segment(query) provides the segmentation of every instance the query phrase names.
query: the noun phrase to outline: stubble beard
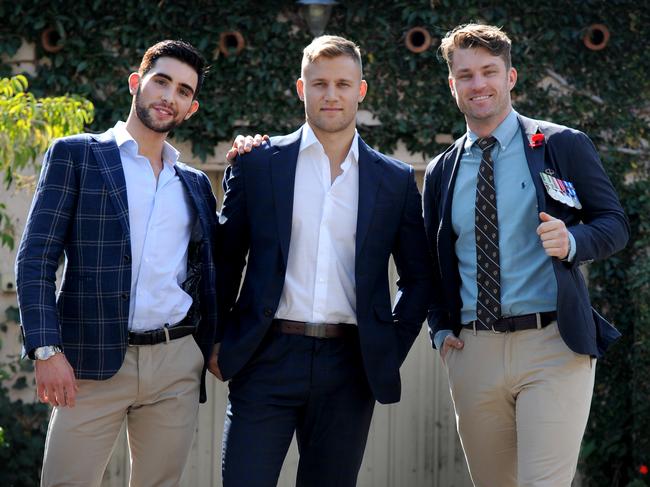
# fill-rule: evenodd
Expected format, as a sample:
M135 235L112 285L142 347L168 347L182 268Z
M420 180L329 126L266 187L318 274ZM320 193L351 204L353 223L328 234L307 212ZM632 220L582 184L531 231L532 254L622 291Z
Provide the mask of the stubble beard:
M335 134L340 132L344 132L350 125L355 123L356 118L354 116L350 119L343 119L339 121L333 120L330 121L326 120L324 116L317 116L315 117L308 117L308 121L315 127L321 131L327 133L331 134Z
M159 133L167 133L179 126L182 122L182 120L173 119L168 122L157 124L154 120L150 112L151 109L142 102L140 89L139 86L135 96L135 102L136 114L138 118L144 126L153 131Z

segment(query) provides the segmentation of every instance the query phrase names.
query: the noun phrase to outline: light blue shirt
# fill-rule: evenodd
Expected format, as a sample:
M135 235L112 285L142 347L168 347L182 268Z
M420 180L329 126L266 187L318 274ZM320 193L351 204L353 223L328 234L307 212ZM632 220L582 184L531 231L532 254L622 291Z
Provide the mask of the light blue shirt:
M535 188L525 155L523 140L516 113L514 109L492 134L498 140L491 153L494 161L495 184L497 196L497 209L499 232L501 299L502 317L513 316L556 310L557 296L557 286L551 259L545 252L536 230L540 223ZM455 246L461 280L460 292L462 301L461 320L464 325L476 319L477 285L476 281L475 202L477 179L482 153L476 142L479 137L469 129L461 158L453 194L452 215L452 227L458 237ZM441 330L435 336L436 347L440 345L449 331ZM575 241L569 233L571 242L571 259L575 253Z

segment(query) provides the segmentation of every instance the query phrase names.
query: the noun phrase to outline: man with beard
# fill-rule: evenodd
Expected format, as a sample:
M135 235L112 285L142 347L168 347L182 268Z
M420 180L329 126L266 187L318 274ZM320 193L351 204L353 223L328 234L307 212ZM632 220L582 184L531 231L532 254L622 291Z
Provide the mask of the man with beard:
M72 485L99 486L117 436L125 419L131 452L131 486L177 486L187 459L196 423L199 400L205 401L204 368L213 346L216 326L215 272L212 254L216 205L207 176L178 161L179 153L165 140L168 132L192 116L198 108L197 97L205 76L205 60L186 42L167 40L150 47L145 53L138 72L130 74L128 82L133 99L129 118L101 135L85 134L59 139L48 150L17 257L16 272L25 352L34 360L38 398L54 407L47 434L41 485ZM55 275L61 255L66 257L61 288L55 297Z
M518 76L511 64L511 40L498 27L470 24L453 29L441 42L441 52L448 65L450 90L467 123L467 132L427 167L423 200L427 234L435 266L436 299L429 318L432 337L446 366L457 419L458 430L474 485L481 487L551 486L569 487L575 473L580 445L589 413L595 374L595 361L620 334L590 306L588 291L578 265L596 259L604 259L624 247L630 234L627 219L591 141L585 134L567 127L522 116L513 110L510 95Z
M226 192L219 225L225 237L218 242L219 299L219 348L215 347L209 370L222 379L229 379L229 403L226 414L222 470L224 487L252 487L275 486L286 453L295 431L300 453L296 484L300 486L354 486L361 465L375 400L388 404L400 400L400 367L419 331L429 304L431 289L431 265L426 246L420 200L412 167L370 149L358 135L355 126L357 110L366 93L359 49L353 42L334 36L321 36L304 49L301 74L296 84L298 96L305 106L306 124L290 135L276 137L237 160L224 177ZM392 310L387 267L392 253L399 275L397 299ZM240 281L247 255L246 274L240 292Z

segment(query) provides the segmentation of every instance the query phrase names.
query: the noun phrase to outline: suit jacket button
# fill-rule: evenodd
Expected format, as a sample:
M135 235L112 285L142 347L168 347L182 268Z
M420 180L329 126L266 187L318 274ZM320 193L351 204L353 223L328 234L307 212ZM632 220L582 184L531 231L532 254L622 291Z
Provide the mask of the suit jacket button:
M265 308L264 311L264 316L269 317L273 316L273 311L269 308Z
M124 257L124 261L126 262L130 262L131 260L131 256L127 254L125 254Z
M120 297L124 300L128 300L129 296L128 297L128 293L122 293Z

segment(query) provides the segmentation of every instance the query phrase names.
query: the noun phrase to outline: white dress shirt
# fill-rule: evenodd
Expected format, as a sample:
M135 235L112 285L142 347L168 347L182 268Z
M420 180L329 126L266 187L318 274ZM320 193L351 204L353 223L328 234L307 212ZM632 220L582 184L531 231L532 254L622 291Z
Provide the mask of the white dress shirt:
M307 123L303 127L295 178L291 236L284 287L275 318L307 322L356 324L355 261L355 248L359 189L358 136L356 132L348 154L340 167L343 172L331 183L330 162L321 144Z
M188 244L196 217L194 208L175 170L179 154L167 141L163 148L163 167L157 182L149 160L138 154L138 145L126 129L126 123L118 122L112 130L120 152L126 183L128 201L132 265L131 294L129 316L129 330L140 332L160 328L166 323L175 324L184 318L192 303L192 298L182 290L180 284L185 280L187 268Z

